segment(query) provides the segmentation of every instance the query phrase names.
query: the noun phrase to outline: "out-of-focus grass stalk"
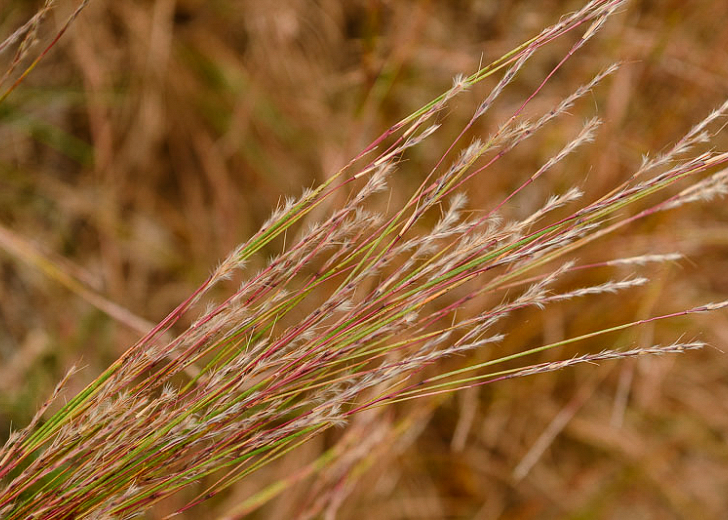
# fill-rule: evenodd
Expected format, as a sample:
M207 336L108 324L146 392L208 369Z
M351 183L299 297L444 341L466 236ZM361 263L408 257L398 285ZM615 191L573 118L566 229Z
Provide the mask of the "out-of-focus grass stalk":
M619 325L436 375L425 373L444 358L473 351L501 341L509 331L496 328L504 317L525 307L543 307L557 301L627 290L645 283L646 278L632 277L559 293L552 288L564 273L618 263L625 265L674 260L674 254L608 260L586 266L552 264L558 258L633 221L666 209L726 192L726 172L703 175L728 160L728 154L711 151L685 158L689 148L712 137L708 125L726 115L727 103L689 131L672 149L646 162L628 181L592 203L577 204L583 194L576 187L554 196L524 220L503 223L498 210L563 159L591 140L600 123L596 118L520 186L481 217L465 219L466 196L456 191L555 119L617 68L610 66L532 122L523 118L525 107L578 49L591 39L623 0L594 0L473 75L456 78L448 91L387 130L344 168L298 198L287 200L247 242L236 248L190 296L87 387L44 421L43 415L60 394L73 368L25 429L13 432L0 453L0 514L5 518L129 517L209 475L226 474L184 509L208 498L328 428L345 423L354 413L400 401L560 369L576 364L648 354L674 353L703 346L697 342L588 354L557 362L539 363L482 374L484 368L657 320L723 308L724 302ZM437 125L426 126L457 94L502 70L502 77L420 185L400 208L384 213L369 209L369 201L384 191L402 156L437 131ZM442 167L467 131L489 109L533 54L542 46L579 28L584 30L560 62L491 137L468 145L449 167ZM162 337L207 299L211 288L242 270L248 261L285 238L287 246L225 300L209 305L188 328L167 342ZM335 193L350 192L344 203L316 224L301 225ZM500 302L472 316L458 317L456 311L483 295L501 295ZM684 180L690 185L674 195L667 189ZM443 211L437 224L426 225L428 215ZM552 218L552 211L574 208L566 217ZM620 215L623 208L637 208L632 215ZM644 207L646 197L658 198Z

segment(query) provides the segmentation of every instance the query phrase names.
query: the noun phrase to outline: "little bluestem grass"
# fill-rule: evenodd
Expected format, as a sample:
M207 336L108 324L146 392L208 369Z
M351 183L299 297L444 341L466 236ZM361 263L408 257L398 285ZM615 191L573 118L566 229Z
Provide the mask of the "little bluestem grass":
M128 518L210 475L225 474L182 509L187 509L214 495L329 428L346 425L354 414L399 402L610 359L681 352L704 346L694 340L623 350L607 349L558 361L527 363L527 356L655 321L725 308L728 302L713 303L626 323L511 354L500 355L496 347L509 333L502 320L525 308L545 308L556 302L630 290L647 283L646 277L634 275L576 289L558 291L559 278L576 271L612 265L633 266L677 260L675 253L606 259L581 266L572 254L587 244L656 213L725 194L727 152L692 152L711 138L728 110L728 101L691 129L673 146L645 162L626 182L589 203L576 185L546 199L538 210L516 221L502 218L502 209L571 154L592 141L601 121L590 118L573 138L499 203L474 214L468 210L467 184L555 120L568 116L568 110L619 68L611 64L542 114L526 119L526 108L573 55L599 32L608 17L622 7L622 0L594 0L469 77L458 76L448 91L393 126L322 184L282 203L257 233L227 256L198 289L80 393L45 417L76 369L72 368L28 426L12 433L0 453L0 513L5 519ZM499 79L460 133L401 206L382 209L388 190L398 190L397 168L413 147L427 146L443 111L455 97L490 76ZM484 117L540 47L571 36L574 43L531 94L490 135L467 145L461 142L476 121ZM457 369L437 370L444 359L490 349L493 358ZM247 273L248 262L278 246L279 251L260 271ZM243 273L248 277L220 301L214 290ZM487 298L498 303L467 313L469 304ZM197 315L189 327L175 335L172 328Z

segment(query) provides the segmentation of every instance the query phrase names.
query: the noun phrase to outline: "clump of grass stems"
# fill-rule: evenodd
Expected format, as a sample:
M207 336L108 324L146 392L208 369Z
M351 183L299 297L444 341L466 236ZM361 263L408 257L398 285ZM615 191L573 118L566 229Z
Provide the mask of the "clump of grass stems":
M188 504L185 509L212 496L327 429L346 423L356 413L398 402L609 359L682 352L704 346L695 341L586 354L555 362L527 364L526 356L655 321L724 308L728 302L713 303L615 326L508 355L499 355L494 347L509 331L498 328L504 318L526 307L542 308L559 301L623 291L647 283L646 277L634 276L561 292L555 288L559 277L576 271L610 265L635 265L676 260L675 254L609 259L585 266L564 258L589 243L658 212L726 193L727 173L715 169L728 160L728 153L709 151L690 156L690 151L713 136L713 125L726 115L728 101L691 129L675 145L645 162L627 181L590 203L576 186L546 199L541 208L522 220L504 221L499 212L516 196L570 154L591 141L601 122L589 119L580 132L509 195L482 214L467 213L467 183L554 120L566 116L569 108L617 69L616 64L605 69L540 116L526 121L523 111L567 60L594 36L623 0L594 0L474 74L456 78L450 90L393 126L322 184L281 205L259 231L222 261L208 279L190 296L87 387L48 417L43 418L76 370L72 368L27 427L13 432L0 453L0 515L6 519L128 518L207 476L226 470L225 475ZM500 74L500 78L457 137L402 206L381 212L374 202L387 192L408 149L421 144L439 129L433 122L454 97L486 78ZM540 47L579 30L575 43L543 81L492 135L463 147L461 141ZM280 252L223 300L214 303L211 290L243 272L251 259L280 244ZM491 360L448 371L438 371L438 361L485 348L493 351ZM456 311L487 297L500 302L471 314ZM198 311L197 319L170 340L172 329ZM332 208L335 196L346 196L343 203Z

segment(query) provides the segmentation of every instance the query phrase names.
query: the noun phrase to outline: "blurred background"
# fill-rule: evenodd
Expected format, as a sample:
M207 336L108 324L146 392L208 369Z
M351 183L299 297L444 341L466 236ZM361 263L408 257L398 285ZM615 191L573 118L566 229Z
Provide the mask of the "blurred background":
M84 366L67 390L76 393L205 280L216 263L260 226L281 199L318 183L344 165L380 133L448 88L457 73L472 73L584 3L577 1L351 1L93 0L24 83L0 105L0 441L6 439L10 426L24 426L71 364ZM699 339L717 347L678 356L629 360L511 381L359 416L348 428L324 435L180 518L335 518L613 519L725 518L728 513L728 383L728 315L723 311L661 323L540 357L540 362L613 347ZM524 217L550 195L577 183L590 201L618 184L638 168L643 154L671 145L728 96L728 3L705 0L631 1L557 74L531 106L534 112L546 110L614 61L624 62L619 71L573 108L571 117L545 129L467 188L472 208L487 208L513 190L596 114L605 120L595 143L567 160L506 209L506 216ZM516 315L505 348L522 349L624 322L728 298L728 206L715 200L651 217L578 253L580 261L678 251L686 256L678 262L642 270L653 282L642 289ZM393 181L392 205L407 198L462 128L495 79L456 99L442 117L443 129L410 154ZM470 135L487 137L529 95L579 36L575 33L539 52ZM0 1L0 40L8 36L43 6L41 1ZM54 36L78 3L62 0L41 25L37 53ZM195 495L182 493L149 512L147 518L161 518ZM250 499L278 482L284 489L267 500ZM8 67L14 51L0 54L2 71ZM725 151L728 141L719 137L712 144ZM575 285L595 282L588 274Z

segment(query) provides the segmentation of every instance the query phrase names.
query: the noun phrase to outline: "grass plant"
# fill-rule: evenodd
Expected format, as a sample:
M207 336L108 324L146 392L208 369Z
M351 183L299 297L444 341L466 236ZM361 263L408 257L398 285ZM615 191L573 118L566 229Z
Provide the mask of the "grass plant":
M535 308L546 314L560 302L625 294L648 284L645 269L681 258L673 251L624 257L606 254L599 260L581 264L574 253L633 224L683 206L720 197L728 190L728 153L707 147L724 123L728 101L695 124L676 143L649 157L622 182L595 197L585 195L584 177L543 198L539 207L519 218L507 217L509 206L594 140L602 121L591 117L531 174L513 173L517 186L486 209L469 205L468 189L546 128L569 116L569 111L620 68L610 64L547 108L532 106L555 75L601 31L608 18L624 7L623 0L592 0L470 76L458 76L446 92L395 124L321 184L281 203L259 230L222 260L202 285L85 388L61 402L63 392L78 370L74 365L25 428L14 430L0 452L0 516L7 519L132 518L185 489L196 490L175 513L194 508L326 431L406 401L432 399L510 379L558 371L578 364L699 350L706 344L677 335L673 343L614 347L615 333L726 308L728 301L704 304L615 324L607 319L589 332L508 352L502 346L523 311ZM494 83L462 129L409 193L398 176L409 155L430 144L440 129L440 120L457 98L486 80ZM562 57L488 136L467 141L474 126L485 118L541 48L559 42L568 45ZM27 43L50 4L2 45L19 45L7 78L26 57ZM325 453L307 472L319 471L356 450L344 443ZM575 274L613 272L617 268L634 272L580 286L573 284ZM287 487L285 482L247 500L233 516L242 515ZM548 351L563 352L572 344L591 352L545 360L536 356ZM48 51L43 49L0 98L4 101ZM380 437L405 435L405 421ZM83 7L82 3L59 33L59 38ZM75 293L100 302L80 287Z

